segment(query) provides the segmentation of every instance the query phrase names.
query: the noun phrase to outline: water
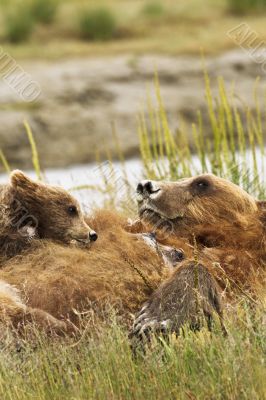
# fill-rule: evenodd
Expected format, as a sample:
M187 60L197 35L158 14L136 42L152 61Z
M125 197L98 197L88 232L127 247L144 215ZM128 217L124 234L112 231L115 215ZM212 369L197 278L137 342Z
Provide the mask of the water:
M44 174L45 176L45 181L53 185L59 185L70 191L81 203L84 209L90 208L93 206L102 206L104 199L104 194L98 190L88 189L79 189L75 190L76 187L89 185L92 186L103 186L103 172L107 180L115 181L117 187L121 193L119 197L123 198L126 188L124 182L124 171L120 162L113 162L113 170L107 161L100 165L94 164L77 165L62 169L46 169ZM134 188L137 185L138 181L143 178L142 165L139 159L126 160L125 167L126 173L129 181ZM0 174L0 183L7 183L9 178L7 174ZM34 171L23 171L29 176L34 179L36 179L36 175Z
M114 162L111 169L108 162L103 162L100 167L96 163L72 166L64 169L45 169L45 179L48 183L61 186L68 190L76 197L86 211L92 207L102 205L104 201L105 197L101 191L90 188L86 189L72 190L77 187L89 185L94 186L104 187L103 178L103 172L106 179L116 183L116 192L119 192L118 199L124 197L127 188L125 184L124 174L124 170L120 162ZM140 159L132 159L126 161L124 166L128 179L133 189L140 180L144 178L143 167ZM265 165L265 158L260 149L256 149L256 160L261 182L265 181L263 164ZM198 156L193 156L191 160L191 168L195 175L200 173L201 167ZM253 171L252 151L247 150L246 155L246 161L248 166L250 166L250 171ZM8 174L0 174L0 184L8 182ZM25 171L26 174L33 178L37 178L34 171ZM238 154L238 163L241 168L241 159Z

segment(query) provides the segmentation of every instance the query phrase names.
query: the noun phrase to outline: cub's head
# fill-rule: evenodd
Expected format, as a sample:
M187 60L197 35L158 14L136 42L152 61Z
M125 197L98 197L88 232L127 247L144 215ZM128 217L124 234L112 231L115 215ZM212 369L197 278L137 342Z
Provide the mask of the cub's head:
M230 233L230 240L241 239L233 236L241 232L245 232L247 236L253 232L257 222L258 226L258 217L259 203L251 196L238 186L226 180L210 174L205 174L198 176L180 180L176 182L163 182L143 181L138 184L137 189L137 196L139 208L139 216L142 221L149 224L155 229L166 228L171 230L182 237L186 237L193 234L204 243L211 245L226 241Z
M14 170L11 175L9 188L12 195L12 199L11 224L21 232L25 231L25 225L28 229L30 225L35 231L38 237L56 240L66 243L68 243L74 240L85 244L97 240L97 235L86 223L78 202L66 191L62 188L34 181L19 170Z

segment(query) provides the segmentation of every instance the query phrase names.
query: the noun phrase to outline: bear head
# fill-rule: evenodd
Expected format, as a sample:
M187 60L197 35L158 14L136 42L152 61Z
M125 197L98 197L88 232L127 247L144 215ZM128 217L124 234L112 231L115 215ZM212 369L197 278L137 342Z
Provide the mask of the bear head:
M199 176L182 179L175 182L166 182L142 181L137 185L137 197L139 209L139 216L142 222L152 226L152 230L165 229L180 237L195 237L198 242L208 247L217 246L240 245L246 248L253 247L256 243L260 244L264 234L265 225L263 221L265 214L265 207L264 202L259 202L240 187L229 181L211 174L204 174Z
M7 191L10 203L9 208L9 216L12 226L17 228L22 234L32 232L34 236L44 239L51 239L67 243L74 241L84 244L97 240L97 234L86 223L79 204L75 198L62 188L35 181L31 179L18 169L11 173L10 182Z

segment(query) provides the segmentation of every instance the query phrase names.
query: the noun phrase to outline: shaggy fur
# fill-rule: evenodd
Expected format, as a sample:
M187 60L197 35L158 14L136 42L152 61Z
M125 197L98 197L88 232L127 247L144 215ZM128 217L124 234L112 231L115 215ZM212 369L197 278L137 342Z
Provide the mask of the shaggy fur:
M188 320L191 329L196 330L200 329L206 317L208 327L211 328L211 317L214 310L218 315L222 321L222 307L219 294L219 289L214 279L204 266L199 264L195 270L194 262L186 264L179 268L178 273L166 282L161 285L151 296L147 303L142 308L134 322L134 326L133 331L130 336L135 336L138 340L149 335L150 329L164 333L170 330L178 333L180 329ZM195 290L195 277L197 279L198 291Z
M60 188L33 181L20 171L14 171L11 175L10 184L1 187L0 192L0 258L11 257L30 247L31 240L36 238L47 239L51 239L65 243L69 243L71 240L82 241L88 243L92 231L86 223L80 209L78 202L66 191ZM74 211L70 214L70 208Z
M157 196L145 192L139 195L139 213L143 230L153 230L157 227L166 229L164 235L169 242L172 237L178 237L180 241L180 247L194 246L196 242L199 261L209 265L213 274L220 276L219 268L212 263L219 263L229 278L241 285L251 288L256 284L258 279L264 278L266 255L266 238L265 234L266 224L266 209L265 202L258 201L236 185L228 181L213 175L206 174L193 178L183 179L177 182L160 182L152 183Z
M10 184L0 186L0 265L3 269L6 262L17 255L32 251L40 245L40 239L50 239L67 244L71 242L80 243L88 245L92 238L97 238L95 232L91 230L85 221L77 201L64 190L60 188L33 181L20 171L14 171L11 175ZM14 288L2 281L0 285L0 321L11 322L15 325L34 319L39 326L44 327L49 331L51 327L57 332L69 330L69 324L57 320L42 310L29 307L24 304ZM21 280L19 287L23 285Z
M0 299L3 298L0 320L10 319L15 326L18 321L31 320L34 315L39 326L53 326L59 330L64 327L61 322L54 318L78 322L77 311L83 311L91 308L101 310L108 304L122 313L126 320L131 313L136 312L141 305L169 272L163 261L166 256L168 264L176 265L181 254L170 247L160 246L155 250L147 245L141 236L131 235L125 231L126 221L117 215L106 211L99 212L92 218L85 219L76 200L63 189L33 181L19 171L14 171L11 176L10 184L2 187L0 193L1 204L0 223L0 257L1 263L0 278L19 289L27 305L13 296L15 292L9 291L8 295L0 288ZM91 247L87 243L92 231L89 225L100 233L100 240ZM69 215L69 207L76 207L76 213ZM69 329L69 323L64 328ZM81 240L83 245L79 246Z
M17 329L22 330L27 322L35 323L39 329L41 329L48 333L51 332L58 334L75 332L75 326L67 321L60 321L49 314L42 310L30 307L24 304L20 296L19 290L3 281L0 281L0 322L6 326L11 326Z
M140 219L132 229L153 230L165 230L165 235L179 237L182 247L189 245L194 246L194 260L188 252L186 258L172 275L152 296L144 306L145 312L141 311L133 328L132 334L138 336L143 329L165 327L165 320L169 329L176 331L184 322L193 322L195 315L195 299L196 293L200 294L202 302L209 305L209 310L216 311L222 318L222 308L214 305L221 304L221 297L226 301L236 300L236 295L246 292L247 298L256 297L261 287L265 289L265 271L266 253L265 226L266 216L265 203L258 201L239 187L230 182L212 175L205 174L194 178L183 179L177 182L155 182L147 181L141 182L138 186L139 215ZM211 292L215 294L214 301L209 297ZM193 270L194 280L189 272Z
M106 211L99 211L89 221L99 234L99 239L90 249L80 248L75 245L67 246L46 240L40 240L33 243L30 249L22 254L8 260L0 271L0 278L9 283L19 288L29 307L43 310L57 318L62 319L68 318L78 324L78 318L75 310L81 311L93 309L99 312L104 311L106 305L110 305L121 313L125 322L131 319L130 315L138 310L140 306L169 274L169 270L163 262L161 257L141 239L124 231L126 221L116 214Z
M78 322L77 311L92 309L99 311L104 310L107 303L119 311L125 320L138 310L143 302L148 300L145 310L145 325L151 321L163 321L176 312L174 304L179 305L185 289L189 288L186 316L180 314L180 321L173 318L174 328L195 317L195 303L191 296L198 290L209 316L214 310L222 317L221 294L229 300L240 290L247 289L256 293L257 281L264 278L265 237L264 232L265 216L264 203L258 202L238 187L225 180L209 175L185 180L175 183L152 183L148 191L143 184L139 189L139 205L141 222L128 227L124 218L112 212L100 211L85 221L75 200L63 190L31 181L18 171L12 174L11 185L4 187L1 192L2 205L6 206L9 201L2 199L18 199L25 209L38 220L37 226L24 225L27 246L21 246L24 252L17 254L17 247L11 258L2 260L0 279L18 288L29 309L40 310L59 320L68 318L73 322ZM187 259L181 262L181 269L175 264L175 271L170 273L163 260L166 245L182 251ZM88 235L89 225L99 233L99 240L92 246L81 248L72 240L77 234L84 238ZM159 243L155 251L136 233L157 230ZM9 206L3 217L2 227L7 228L13 208ZM199 264L191 262L194 251L194 237L197 244L197 257L201 265L200 269L195 268ZM69 216L67 210L73 203L79 212L75 217ZM29 314L25 311L25 304L19 315L20 319ZM172 292L171 312L166 311ZM8 306L1 313L8 314ZM48 317L45 313L44 326ZM164 280L163 286L156 290ZM126 229L136 234L128 233Z

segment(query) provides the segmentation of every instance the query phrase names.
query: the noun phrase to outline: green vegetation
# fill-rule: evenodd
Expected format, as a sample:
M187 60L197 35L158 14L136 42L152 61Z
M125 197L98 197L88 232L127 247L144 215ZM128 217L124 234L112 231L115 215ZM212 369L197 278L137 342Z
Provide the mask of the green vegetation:
M218 97L214 98L210 86L209 76L205 72L206 99L209 119L205 122L206 126L211 126L212 136L207 139L204 135L205 127L201 113L198 111L198 120L192 126L193 136L192 143L188 143L188 130L182 123L178 132L173 133L169 125L160 92L159 82L156 77L155 85L157 101L157 106L152 105L148 98L148 115L140 114L139 123L139 131L141 155L146 176L152 179L176 179L206 172L210 172L226 178L241 186L249 192L261 198L265 198L264 167L265 147L264 149L263 119L265 114L262 110L265 105L260 105L257 99L258 80L254 88L255 116L251 113L249 108L242 104L241 108L245 110L241 112L236 105L237 95L233 91L227 92L222 78L218 79L217 84L219 91ZM196 154L192 153L196 148Z
M15 44L27 41L31 36L38 22L46 24L51 24L55 17L58 5L58 0L27 0L22 3L17 0L13 0L13 2L1 4L4 17L4 24L5 28L4 35L7 40Z
M115 35L117 28L116 20L114 16L110 10L103 8L92 10L81 10L79 18L79 28L81 37L85 39L89 39L95 41L104 41L112 39Z
M35 27L35 22L32 16L31 11L26 2L25 5L18 4L13 8L8 8L7 12L5 16L5 36L9 41L13 43L17 43L25 41L30 37Z
M265 376L266 335L265 324L265 310L261 305L251 308L242 298L237 310L227 316L225 323L229 335L225 338L217 326L212 334L204 330L195 334L186 329L180 338L171 338L169 343L162 341L154 342L152 350L133 359L126 331L115 319L96 324L94 320L83 320L83 327L75 338L49 339L36 333L36 338L21 339L1 330L0 377L0 398L4 400L118 399L123 400L175 399L260 400L265 398L266 391ZM208 119L204 120L200 113L192 127L193 139L188 143L188 128L181 122L179 132L172 132L160 92L159 81L155 78L156 104L148 97L147 110L139 115L140 154L143 166L143 176L154 179L176 179L202 172L212 172L233 181L260 198L265 198L264 165L264 130L266 104L259 104L256 95L256 84L254 90L255 114L251 113L249 108L242 104L242 112L238 109L235 92L226 90L222 77L218 81L218 97L214 97L210 87L209 78L205 73L206 99L208 107ZM95 54L107 53L161 51L173 54L188 52L198 54L199 44L205 48L205 53L222 50L235 46L226 36L226 31L243 21L236 16L227 16L228 6L235 14L264 9L265 0L223 0L215 2L206 0L204 8L201 0L183 3L170 1L158 2L147 2L143 8L143 1L114 0L100 9L94 4L80 11L78 28L81 36L91 42L90 51ZM30 39L37 22L51 24L52 34L40 32L47 40L47 47L42 47L43 37L36 32L35 42L21 47L11 45L6 49L14 55L18 54L43 57L51 54L70 55L88 55L88 44L77 40L72 41L64 40L58 44L53 37L64 31L66 19L70 32L76 33L70 22L73 18L73 11L79 1L63 1L58 8L54 1L35 0L33 9L26 4L6 9L4 17L6 27L0 34L14 44ZM108 153L110 173L103 169L101 186L91 188L100 191L110 204L128 211L128 206L132 199L132 190L124 166L122 170L127 191L125 200L119 198L119 183L112 171L114 166ZM36 145L29 125L24 123L32 151L33 164L38 178L42 176ZM247 15L245 21L256 31L263 32L266 17ZM125 26L132 34L131 39L116 40L116 34L120 26ZM6 171L11 172L8 162L0 148L0 160ZM206 124L212 127L212 137L207 139L204 135ZM124 161L115 132L114 138L117 142L117 151L123 167ZM160 23L157 30L150 21L155 17ZM175 37L182 37L182 41L174 41ZM58 22L53 24L56 15Z
M4 155L2 150L0 148L0 160L4 168L5 172L9 174L11 171L9 164L6 159L5 155Z
M254 84L254 93L255 113L251 112L249 107L242 103L239 109L239 98L233 90L227 90L221 77L217 80L218 96L214 96L211 90L209 76L205 72L205 86L208 117L204 119L199 110L197 120L192 125L192 137L189 141L190 128L182 122L182 116L180 120L180 128L176 133L171 130L161 95L158 77L155 78L156 103L154 105L148 95L147 102L147 112L142 112L138 117L138 131L140 147L140 156L143 167L143 175L146 179L165 180L174 180L206 172L213 173L230 180L240 186L258 198L266 199L265 174L265 130L264 126L265 122L266 99L264 104L260 104L257 97L258 81ZM102 176L102 181L99 186L93 188L106 197L108 205L119 206L124 210L124 203L128 212L134 190L128 181L123 159L115 134L115 140L117 144L117 156L121 162L123 179L127 187L127 198L122 200L119 191L121 183L114 172L111 156L108 152L103 158L109 159L109 169L105 166ZM210 125L212 134L206 138L204 132L209 131ZM88 188L85 184L84 188Z
M54 21L57 11L59 4L58 5L58 0L33 0L31 6L31 10L32 14L36 21L38 21L45 24L50 24Z
M75 339L48 339L37 334L37 340L16 340L8 334L3 342L0 357L0 395L3 400L52 400L73 399L77 400L94 399L133 400L190 399L203 400L207 399L228 400L261 400L265 398L265 350L266 337L262 321L262 309L252 313L248 306L243 306L225 322L229 334L227 338L218 330L210 334L206 329L196 334L184 328L183 335L177 339L173 337L169 343L153 343L153 351L147 351L145 355L140 354L135 360L132 356L126 331L114 320L96 326L93 320L87 321L86 326Z
M255 81L253 94L255 106L254 114L248 106L242 103L239 109L239 98L233 89L227 90L221 77L217 79L218 96L216 97L212 94L209 75L205 71L205 95L208 113L208 118L204 120L199 110L197 120L192 125L192 139L188 141L190 129L180 120L180 128L177 132L173 132L169 124L160 91L159 78L155 76L156 105L152 103L149 95L147 99L147 112L142 112L138 117L139 150L143 168L143 175L150 179L168 179L173 180L188 176L207 172L216 174L232 181L259 198L266 198L266 188L264 179L265 167L265 137L266 97L265 104L260 104L257 95L259 80ZM109 167L101 168L101 160L98 154L96 157L102 176L102 181L99 186L88 186L85 182L81 187L73 188L73 190L84 189L98 190L101 195L106 196L107 204L114 206L121 206L126 202L127 206L134 190L128 181L124 158L119 145L118 133L114 129L113 136L117 151L116 157L121 161L123 180L127 188L127 199L120 199L119 187L120 183L117 179L112 161L112 155L108 151L102 158L109 160ZM41 175L41 169L36 146L29 126L26 122L26 129L33 153L33 166L39 179ZM211 126L211 136L205 137L204 132L209 130Z
M35 141L33 136L32 131L27 121L25 119L24 123L24 127L25 127L29 142L31 147L32 157L32 163L36 174L38 179L41 180L42 178L41 170L40 166L38 153Z
M164 9L161 3L156 1L154 2L147 2L143 8L142 13L146 16L152 18L156 18L161 17L164 13Z
M230 49L236 49L236 44L225 34L231 29L243 22L243 16L235 12L247 1L252 4L245 16L245 21L251 29L257 32L261 41L266 40L264 10L255 6L261 0L229 0L207 0L191 0L187 1L159 0L105 0L99 1L69 0L65 1L55 0L0 0L0 40L6 39L5 50L17 59L24 58L52 58L108 55L126 53L141 54L145 53L168 54L199 54L199 48L203 48L206 55L218 53ZM19 25L29 30L29 34L16 34L15 43L20 42L20 46L14 45L13 35L9 35L5 28L4 22L9 9L13 10ZM91 14L100 9L104 11L105 16L97 15L96 22L90 22ZM108 41L98 40L98 33L106 30L104 37L108 37ZM32 35L33 24L36 28ZM233 2L240 5L233 7ZM89 23L85 18L88 13ZM28 9L30 10L31 18L29 18ZM84 13L84 22L82 17Z
M237 14L245 14L253 11L257 12L266 9L266 1L264 0L228 0L229 8L230 11Z

